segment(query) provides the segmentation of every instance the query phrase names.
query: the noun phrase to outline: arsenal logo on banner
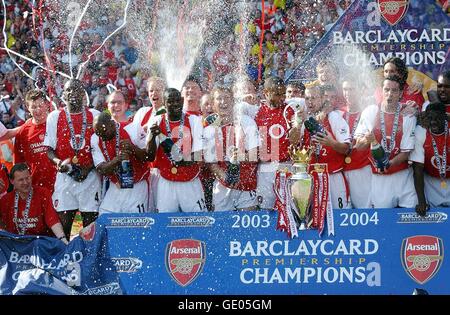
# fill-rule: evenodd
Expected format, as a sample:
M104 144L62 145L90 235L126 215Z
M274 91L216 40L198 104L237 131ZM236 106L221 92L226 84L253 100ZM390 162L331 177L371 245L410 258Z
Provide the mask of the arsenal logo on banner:
M392 26L398 23L404 16L407 11L409 4L409 0L377 0L379 11L382 17Z
M95 235L96 229L96 227L95 222L93 222L86 227L85 227L79 232L79 236L86 241L92 241Z
M412 279L420 284L423 284L431 279L438 271L442 264L444 256L444 250L443 243L441 239L433 236L420 235L414 236L404 239L402 243L401 254L402 265L407 273Z
M204 242L198 240L188 239L182 239L178 240L174 240L167 244L165 261L167 270L171 277L181 286L187 286L199 276L205 263L206 246Z

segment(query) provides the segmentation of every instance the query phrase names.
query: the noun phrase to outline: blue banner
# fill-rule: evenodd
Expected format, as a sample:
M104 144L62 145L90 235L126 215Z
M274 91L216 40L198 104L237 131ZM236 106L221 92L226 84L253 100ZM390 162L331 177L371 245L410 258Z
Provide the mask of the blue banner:
M396 56L404 60L410 70L410 76L408 82L415 81L421 81L427 90L440 73L450 68L450 18L436 0L406 0L403 6L400 1L392 0L355 0L345 12L307 55L302 60L287 80L311 80L316 79L315 68L319 61L333 58L343 74L352 69L361 69L361 63L367 60L361 60L361 56L353 51L348 47L356 47L367 54L368 61L373 68L380 67L389 57ZM391 16L387 13L396 13Z
M6 233L0 233L0 294L137 294L190 295L365 294L412 294L415 288L425 289L430 294L450 294L450 263L445 257L445 249L450 239L448 216L449 208L432 210L424 219L408 209L335 210L335 236L319 238L317 230L300 231L300 238L288 239L285 233L275 230L277 213L268 211L246 212L148 214L115 214L101 216L93 227L65 247L57 240L46 238L16 237Z
M98 229L99 225L92 225L83 231L82 237L78 237L71 241L67 246L59 240L52 237L20 236L0 231L0 295L12 294L23 295L109 295L122 293L119 282L119 278L112 261L108 258L106 233L106 229Z

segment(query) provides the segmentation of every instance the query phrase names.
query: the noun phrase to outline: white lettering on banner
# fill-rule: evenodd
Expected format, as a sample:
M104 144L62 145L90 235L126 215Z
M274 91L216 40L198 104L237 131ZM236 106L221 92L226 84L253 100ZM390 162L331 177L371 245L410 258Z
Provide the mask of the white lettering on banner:
M422 251L439 251L439 245L438 243L426 245L414 245L410 243L407 246L406 250L411 251L417 250Z
M9 259L9 263L22 264L30 264L39 268L48 269L59 269L64 268L70 263L80 263L83 259L83 253L79 251L75 251L70 254L65 254L61 260L57 261L54 259L48 262L44 261L43 258L35 255L21 255L17 252L11 252Z
M446 28L442 29L426 29L421 32L416 29L393 30L386 34L383 34L382 30L370 30L366 32L362 31L349 31L345 33L337 31L333 32L333 44L364 44L387 43L393 44L394 43L414 43L419 42L423 43L442 42L450 42L450 28Z
M365 282L369 286L381 286L381 267L379 263L375 262L369 262L366 266L350 267L329 267L325 268L321 267L276 268L272 269L268 268L244 268L240 274L240 279L243 284L267 284L276 283L285 284L294 282L295 283L361 283Z
M333 240L301 240L297 248L292 248L292 243L287 240L283 241L277 240L269 242L267 241L258 241L254 242L250 241L243 243L239 241L230 241L230 247L229 256L234 257L239 256L244 257L248 256L252 257L267 256L299 256L303 255L308 256L321 254L326 256L343 255L372 255L378 252L379 246L377 240L371 239L365 239L361 240L357 239L350 239L348 240L341 240L337 243Z
M429 51L421 52L417 51L415 52L389 52L369 53L369 64L380 66L384 64L386 60L392 57L398 57L404 60L407 65L435 64L444 64L446 60L446 51ZM346 66L365 66L367 62L365 58L362 58L360 54L355 54L349 53L344 56L344 62Z
M366 11L369 12L367 15L366 21L369 27L377 26L380 27L381 25L381 15L379 11L378 6L376 2L369 2L367 6Z
M198 247L190 248L182 248L172 247L170 253L173 254L201 254L201 248L199 245Z

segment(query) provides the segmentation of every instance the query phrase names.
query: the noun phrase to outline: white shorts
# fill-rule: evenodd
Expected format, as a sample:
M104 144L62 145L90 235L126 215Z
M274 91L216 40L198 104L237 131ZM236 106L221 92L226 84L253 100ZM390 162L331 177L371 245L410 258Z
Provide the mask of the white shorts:
M147 212L148 192L147 180L143 180L137 183L134 183L134 187L131 189L121 189L115 184L111 183L109 188L105 196L100 205L99 210L99 214L108 213L142 213Z
M257 179L257 187L256 192L257 198L259 205L262 209L273 209L275 204L276 198L273 187L275 180L276 171L280 169L289 168L292 166L292 162L281 162L283 163L275 162L262 162L258 164Z
M372 166L368 165L362 168L348 171L344 172L349 186L351 203L353 208L360 209L364 209L371 208L372 204L370 197L371 197L372 173L371 167Z
M157 190L158 181L160 177L159 169L155 168L151 168L149 174L148 178L146 179L148 186L147 184L148 190L148 212L156 212Z
M207 210L204 199L204 192L200 181L198 177L188 182L169 181L160 176L157 185L157 212L161 213L180 212L206 212Z
M330 196L333 209L347 209L351 208L350 197L347 201L347 192L343 172L337 172L339 173L329 174L329 182Z
M417 204L417 197L414 186L413 173L412 168L406 169L393 174L387 175L372 174L372 185L371 198L374 208L392 208L397 207L414 208Z
M59 212L78 209L81 212L97 212L100 204L102 194L101 192L102 184L100 175L94 170L92 170L84 181L80 182L75 181L68 174L58 172L56 178L53 196L52 194L53 205L56 211Z
M424 174L424 178L425 194L428 204L432 207L450 207L450 179L447 178L445 181L447 183L447 187L445 189L441 188L441 184L442 180L440 178L432 177L427 174Z
M223 186L220 182L216 180L213 187L213 202L215 211L222 211L243 209L257 206L258 202L256 196L256 190L249 191L237 190L233 189Z

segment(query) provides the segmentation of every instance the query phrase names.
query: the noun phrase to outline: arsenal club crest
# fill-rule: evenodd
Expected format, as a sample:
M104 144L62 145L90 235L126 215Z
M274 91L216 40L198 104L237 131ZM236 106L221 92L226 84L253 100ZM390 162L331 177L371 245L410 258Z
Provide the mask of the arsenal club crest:
M192 239L181 239L175 240L167 244L165 262L166 260L166 268L171 277L181 286L186 286L193 282L200 274L205 263L206 247L205 243L201 241Z
M402 265L409 276L415 281L420 284L423 284L430 280L440 269L444 256L444 249L442 239L432 236L420 235L405 238L402 243L401 254Z
M404 16L407 11L409 4L409 0L377 0L379 11L384 20L392 26L396 25Z

